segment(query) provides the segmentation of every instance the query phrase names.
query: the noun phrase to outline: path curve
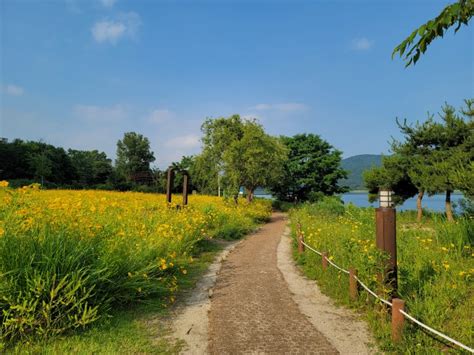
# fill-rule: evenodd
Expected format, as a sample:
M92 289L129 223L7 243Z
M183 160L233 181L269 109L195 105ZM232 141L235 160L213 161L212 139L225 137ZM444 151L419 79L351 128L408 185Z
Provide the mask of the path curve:
M211 354L262 353L338 354L336 348L328 341L326 337L313 326L306 316L301 313L297 304L293 301L291 293L277 265L277 248L286 225L285 214L274 213L270 222L262 227L258 233L254 234L236 247L223 264L214 288L209 316L209 340L208 349Z

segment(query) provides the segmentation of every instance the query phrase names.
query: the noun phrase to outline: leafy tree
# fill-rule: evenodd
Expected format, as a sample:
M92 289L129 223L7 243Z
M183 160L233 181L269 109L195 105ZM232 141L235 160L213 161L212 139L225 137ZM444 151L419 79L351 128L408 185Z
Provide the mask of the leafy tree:
M232 142L240 140L243 135L243 129L244 123L239 115L234 115L227 118L222 117L214 119L208 118L205 120L201 128L203 135L202 141L203 145L203 151L196 157L193 169L193 180L196 186L201 193L216 195L221 187L226 187L229 191L231 188L228 179L224 176L224 153Z
M395 193L394 200L395 204L401 204L407 199L412 197L418 193L418 201L417 205L418 211L418 218L421 219L422 210L421 205L421 200L423 196L423 191L419 191L418 187L412 182L409 173L411 160L407 157L400 154L396 155L388 156L382 158L382 166L373 168L363 173L365 184L369 191L369 200L374 201L377 197L378 191L382 189L389 189Z
M458 175L460 170L468 169L464 171L470 172L468 166L472 160L472 142L474 133L472 120L467 111L472 112L472 100L466 100L467 110L461 110L462 116L458 115L453 107L445 104L440 115L441 122L435 121L431 115L422 125L418 123L413 126L407 125L406 121L399 127L406 138L405 144L394 144L395 150L413 159L409 177L430 195L441 192L446 192L445 206L446 214L449 221L453 220L451 200L451 194L455 189L460 187ZM463 119L467 116L468 120Z
M422 54L425 52L432 41L439 37L443 37L444 33L451 27L456 25L455 32L457 32L463 24L467 25L469 21L474 14L474 0L460 0L445 7L437 17L427 22L415 30L402 42L395 48L392 54L392 58L397 54L406 61L406 67L417 62Z
M345 192L346 189L338 185L338 180L347 176L347 172L342 169L340 165L342 152L336 149L318 135L310 134L299 134L292 137L281 137L281 140L289 150L289 156L283 167L284 171L283 177L276 183L272 186L271 190L279 199L287 201L303 201L317 199L320 194L331 195L338 193Z
M238 197L239 188L243 186L246 190L248 200L252 200L254 191L258 186L265 187L274 181L281 171L281 166L285 156L285 149L276 139L269 136L265 133L263 127L255 120L242 120L239 115L234 115L227 118L207 119L202 126L203 138L203 152L196 158L193 170L193 180L201 192L210 192L215 195L220 187L228 194Z
M146 174L150 174L150 163L155 160L154 154L150 149L150 144L148 139L142 135L134 132L128 132L124 134L123 139L117 142L117 153L116 166L117 172L125 177L127 181L134 181L138 180L138 176L144 173Z
M68 152L71 162L77 173L77 181L81 184L86 185L105 184L112 172L112 164L111 159L108 158L104 152L98 152L97 150L87 151L73 150L69 148Z
M41 179L41 186L43 186L45 178L51 178L52 170L52 162L47 155L45 151L41 153L36 155L31 158L30 163L32 168L34 172L34 177Z
M224 165L225 175L234 191L242 186L245 188L248 201L252 201L255 189L258 187L268 187L277 182L283 175L283 167L287 157L287 151L285 146L276 138L266 134L262 126L254 121L246 121L243 125L243 133L241 139L235 141L230 144L224 153Z

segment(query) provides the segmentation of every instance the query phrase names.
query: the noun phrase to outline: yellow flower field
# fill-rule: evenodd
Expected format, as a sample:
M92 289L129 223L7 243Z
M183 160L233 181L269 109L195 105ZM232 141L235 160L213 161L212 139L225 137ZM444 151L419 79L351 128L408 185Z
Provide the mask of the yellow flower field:
M173 301L179 278L187 277L187 267L196 255L196 247L200 240L215 238L238 238L269 217L270 205L262 200L249 204L242 200L237 204L217 197L203 196L189 196L189 205L184 207L166 203L164 195L99 191L39 190L37 185L14 190L2 183L0 190L0 301L1 337L0 344L33 336L47 336L82 327L104 316L113 307L120 307L137 300L152 296L161 297L164 304ZM180 196L175 196L174 201L181 202Z

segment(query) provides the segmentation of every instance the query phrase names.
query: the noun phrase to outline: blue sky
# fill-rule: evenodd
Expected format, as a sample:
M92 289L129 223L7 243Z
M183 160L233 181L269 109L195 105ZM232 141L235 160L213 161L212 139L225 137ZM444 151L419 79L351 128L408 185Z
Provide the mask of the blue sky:
M290 135L305 132L319 134L344 153L345 158L357 154L387 152L390 136L399 137L395 117L406 118L412 121L425 119L427 112L438 112L445 100L459 108L464 98L474 97L474 48L473 25L462 28L455 36L451 30L443 39L436 40L416 66L406 69L400 59L391 60L392 49L416 27L437 15L449 1L225 1L78 0L24 1L2 0L0 4L0 82L1 88L0 137L42 140L49 143L75 149L100 149L114 159L117 140L127 131L136 131L148 137L157 158L156 165L162 168L184 155L200 152L200 125L206 117L228 116L235 113L259 119L269 133Z

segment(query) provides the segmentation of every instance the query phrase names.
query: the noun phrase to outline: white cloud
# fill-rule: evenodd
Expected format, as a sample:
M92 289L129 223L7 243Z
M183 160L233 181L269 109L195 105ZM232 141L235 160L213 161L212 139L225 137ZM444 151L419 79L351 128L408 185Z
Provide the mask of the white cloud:
M175 137L169 140L165 143L166 147L180 149L189 149L198 147L200 144L200 137L194 134L187 134L189 135L179 136Z
M250 109L259 111L274 110L288 112L304 111L310 108L306 105L301 103L288 102L290 103L286 103L268 104L264 103L258 104L250 108Z
M107 8L111 8L113 7L117 0L99 0L102 6L103 6Z
M7 94L13 96L22 96L24 93L24 89L21 87L16 85L8 84L7 86L6 84L3 91Z
M147 117L147 121L151 123L162 123L167 121L171 119L175 116L173 112L167 109L156 109L151 111L149 115Z
M359 51L363 51L368 50L373 47L374 43L375 42L364 37L360 38L357 38L352 41L352 49Z
M76 117L80 119L97 122L108 121L119 121L127 117L127 109L121 105L117 105L108 107L104 106L86 105L82 105L78 104L73 107L73 111Z
M108 42L112 44L116 44L121 39L125 37L130 38L135 38L136 35L141 24L140 16L134 12L130 12L128 13L119 15L116 19L106 19L96 22L91 29L94 40L99 43Z

